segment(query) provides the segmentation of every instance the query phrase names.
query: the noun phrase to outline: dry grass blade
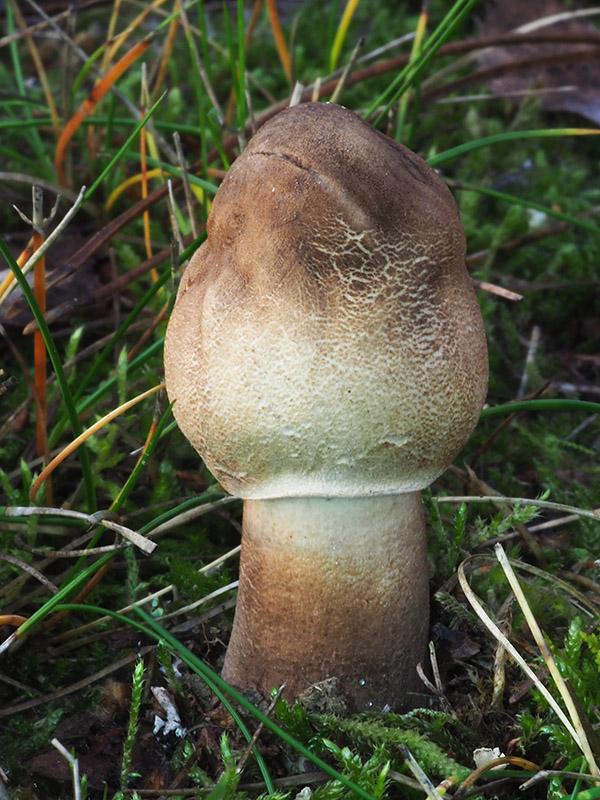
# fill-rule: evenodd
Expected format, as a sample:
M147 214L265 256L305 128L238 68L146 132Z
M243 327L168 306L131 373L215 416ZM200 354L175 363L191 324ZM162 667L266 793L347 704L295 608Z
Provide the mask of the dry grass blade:
M142 607L174 591L175 585L171 584L130 604L119 609L118 613L124 614L136 607ZM77 627L57 636L57 641L70 639L76 636L88 631L101 624L110 620L109 616L102 616L85 625ZM208 573L222 565L225 561L234 556L239 554L242 547L238 546L225 553L198 570L198 574L204 574ZM195 605L197 605L209 600L210 598L205 597Z
M474 611L486 627L503 646L525 673L532 681L554 711L574 740L580 746L578 736L570 721L555 699L504 634L483 608L468 582L465 573L465 564L469 559L459 565L457 573L459 582L464 594Z
M267 5L269 18L275 41L278 54L283 68L287 78L290 83L292 82L292 61L283 33L279 17L275 0L267 0Z
M568 699L561 693L573 722L566 715L555 699L496 624L485 611L470 587L466 578L464 567L466 562L462 562L458 569L458 579L465 596L475 612L485 625L533 682L557 715L587 760L590 771L595 775L599 775L597 766L586 735L570 695L561 678L557 686L563 686ZM528 607L527 620L533 633L531 619L539 634L543 647L536 641L545 659L549 652L538 626L534 619L515 578L511 582L511 588L518 587L521 597L517 597L523 611ZM496 545L497 556L500 549L504 558L500 557L501 563L504 569L505 562L514 578L514 575L500 545ZM554 672L558 673L556 666L551 658L554 668ZM548 665L550 670L550 662L546 661Z
M587 762L591 773L600 777L600 773L578 712L571 695L547 645L542 632L527 602L520 585L501 545L497 544L495 548L496 556L502 567L509 583L525 617L528 625L550 673L567 709L576 733L576 740Z
M476 769L461 785L454 796L454 800L462 800L465 796L467 792L483 774L500 766L508 764L519 767L525 770L537 773L540 769L539 765L520 757L504 756L487 762Z
M54 241L59 237L76 213L83 202L86 189L84 185L80 191L74 204L57 226L45 239L38 249L30 256L22 268L22 272L26 275L34 266L38 259L42 257ZM2 305L15 287L16 282L11 274L0 286L0 306Z
M60 134L60 124L51 86L40 54L32 35L31 28L28 28L22 13L18 5L15 0L9 0L11 6L16 19L26 40L32 61L35 65L38 76L43 89L46 102L51 116L54 132L57 140Z
M430 800L440 800L443 796L436 788L410 751L405 745L401 744L398 747L407 765L422 789Z
M73 800L81 800L82 796L78 759L73 756L60 742L57 738L52 738L51 743L61 754L68 762L72 773L73 791Z
M509 505L531 506L564 512L573 513L578 516L600 521L600 509L587 510L560 503L536 499L512 497L500 496L495 495L490 497L458 496L445 496L436 498L438 503L481 503L490 502Z
M222 595L232 591L238 587L240 581L236 580L216 590L186 606L177 609L167 614L163 614L161 618L162 620L186 614Z
M52 594L56 594L58 590L57 586L34 567L26 563L12 555L4 553L0 553L0 559L12 564L36 579L46 587Z
M6 516L23 517L42 515L63 516L86 521L91 525L101 525L121 535L148 555L154 551L157 545L131 529L117 523L105 514L86 514L75 510L33 506L22 507L18 506L8 506L4 512Z
M94 433L95 433L118 416L126 411L133 406L151 396L164 388L164 383L157 386L153 387L119 406L111 411L91 426L84 431L67 445L42 471L33 483L29 495L30 499L34 501L40 487L47 478L54 470L58 466L73 452ZM152 552L154 545L151 550L146 552Z
M348 78L352 71L356 63L359 54L364 44L364 38L361 37L357 43L335 89L331 97L330 103L339 103L339 99L346 85Z

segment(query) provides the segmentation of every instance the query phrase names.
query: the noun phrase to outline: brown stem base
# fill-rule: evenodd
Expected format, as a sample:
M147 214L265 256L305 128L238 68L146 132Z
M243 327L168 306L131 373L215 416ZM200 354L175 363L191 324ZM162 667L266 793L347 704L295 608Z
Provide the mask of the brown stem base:
M397 711L418 705L424 689L415 669L425 656L428 633L428 582L423 513L420 495L416 493L368 498L299 498L245 501L239 593L235 620L222 674L236 687L257 689L266 695L286 681L286 697L291 700L311 685L331 677L339 678L340 688L356 711L388 706Z

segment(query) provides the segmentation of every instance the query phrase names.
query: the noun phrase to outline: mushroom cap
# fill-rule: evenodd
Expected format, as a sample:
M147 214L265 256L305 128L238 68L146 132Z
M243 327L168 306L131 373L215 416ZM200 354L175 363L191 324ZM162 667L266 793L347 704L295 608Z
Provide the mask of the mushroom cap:
M208 218L207 239L194 255L183 277L164 343L167 390L180 428L227 492L255 499L291 496L363 496L406 492L424 488L443 472L466 443L478 419L487 391L487 353L482 319L465 265L465 240L456 205L448 188L422 159L339 105L307 103L283 111L259 129L221 184Z

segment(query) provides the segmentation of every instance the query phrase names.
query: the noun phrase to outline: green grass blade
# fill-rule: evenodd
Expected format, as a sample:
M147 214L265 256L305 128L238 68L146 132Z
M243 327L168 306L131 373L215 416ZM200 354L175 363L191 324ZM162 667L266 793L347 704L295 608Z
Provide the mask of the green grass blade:
M117 382L117 376L115 375L104 382L86 399L77 405L77 412L81 414L96 403L102 397L116 386ZM157 351L161 350L164 344L164 335L154 342L137 356L128 366L128 371L129 375L133 374L145 364Z
M170 418L172 403L163 413L156 427L156 429L143 455L135 466L110 509L116 512L120 508L127 498L134 487L152 455L161 438L166 425Z
M90 54L73 81L71 91L72 96L74 97L93 66L104 53L109 42L105 42L91 54Z
M213 491L210 490L200 495L195 496L187 500L180 503L175 507L170 509L155 517L139 529L140 535L146 536L159 526L182 513L188 510L223 499L228 496L225 492ZM166 434L167 428L161 430L161 434Z
M42 622L51 612L61 610L57 608L65 599L67 596L84 583L96 572L115 557L115 553L107 553L86 568L82 570L67 583L59 589L57 593L45 603L26 620L19 628L19 638ZM75 605L72 607L76 608L79 606Z
M512 204L541 211L548 216L556 218L570 223L571 224L587 230L597 235L600 235L600 228L592 223L569 214L555 210L555 209L537 202L484 187L467 184L461 182L457 189L463 191L473 191L484 195L490 197L508 202Z
M160 167L166 173L176 178L182 178L182 172L180 168L166 162L160 161L148 155L145 160L149 167ZM192 173L188 172L188 179L191 184L199 187L213 195L217 194L218 187L208 181L198 177ZM130 151L123 154L124 159L139 162L141 161L141 153L134 151ZM197 127L194 132L197 134Z
M134 140L158 107L166 95L166 90L156 101L145 115L137 124L132 132L121 147L111 159L94 182L87 190L84 196L84 202L90 198L98 187L128 149L133 140Z
M599 135L600 131L595 129L561 128L559 129L544 129L506 132L470 141L442 152L427 159L428 163L434 168L456 157L487 146L493 144L516 140L562 136L593 135Z
M44 169L44 176L48 179L54 178L54 171L53 166L42 141L37 128L33 128L30 135L27 137L30 145L38 160L38 170L41 165ZM9 50L12 62L15 82L18 94L22 95L26 95L26 89L21 66L17 40L12 40L9 45ZM9 34L15 33L14 13L11 7L10 2L6 6L7 28ZM27 120L31 119L31 110L28 103L22 106L23 115Z
M574 399L535 399L537 400L521 401L508 403L483 409L480 417L485 419L508 415L519 412L542 411L579 411L591 414L600 414L600 403L593 402Z
M478 0L457 0L425 43L416 59L410 62L398 75L387 88L371 105L364 114L365 118L369 118L377 110L380 105L384 104L384 108L373 124L378 125L387 114L398 98L408 90L436 54L439 49L452 34L455 29L468 15Z
M348 0L331 46L329 66L329 71L334 72L337 67L341 51L351 22L360 0Z

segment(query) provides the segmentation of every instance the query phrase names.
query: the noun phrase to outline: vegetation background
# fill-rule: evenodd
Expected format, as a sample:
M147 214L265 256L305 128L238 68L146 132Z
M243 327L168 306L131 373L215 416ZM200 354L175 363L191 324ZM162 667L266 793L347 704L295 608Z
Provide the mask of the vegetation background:
M594 11L568 3L384 2L217 2L10 0L0 8L0 234L0 483L0 798L209 797L389 798L523 796L557 798L599 798L600 677L599 599L600 507L598 402L600 361L598 80L600 35ZM255 128L294 98L340 101L423 155L454 191L468 237L468 267L479 292L490 348L489 405L469 446L427 495L432 602L432 682L411 714L346 714L331 686L291 707L233 695L218 676L234 608L241 503L224 495L175 427L162 390L162 342L181 267L203 238L204 223L219 182ZM479 747L493 760L486 767L472 760Z

